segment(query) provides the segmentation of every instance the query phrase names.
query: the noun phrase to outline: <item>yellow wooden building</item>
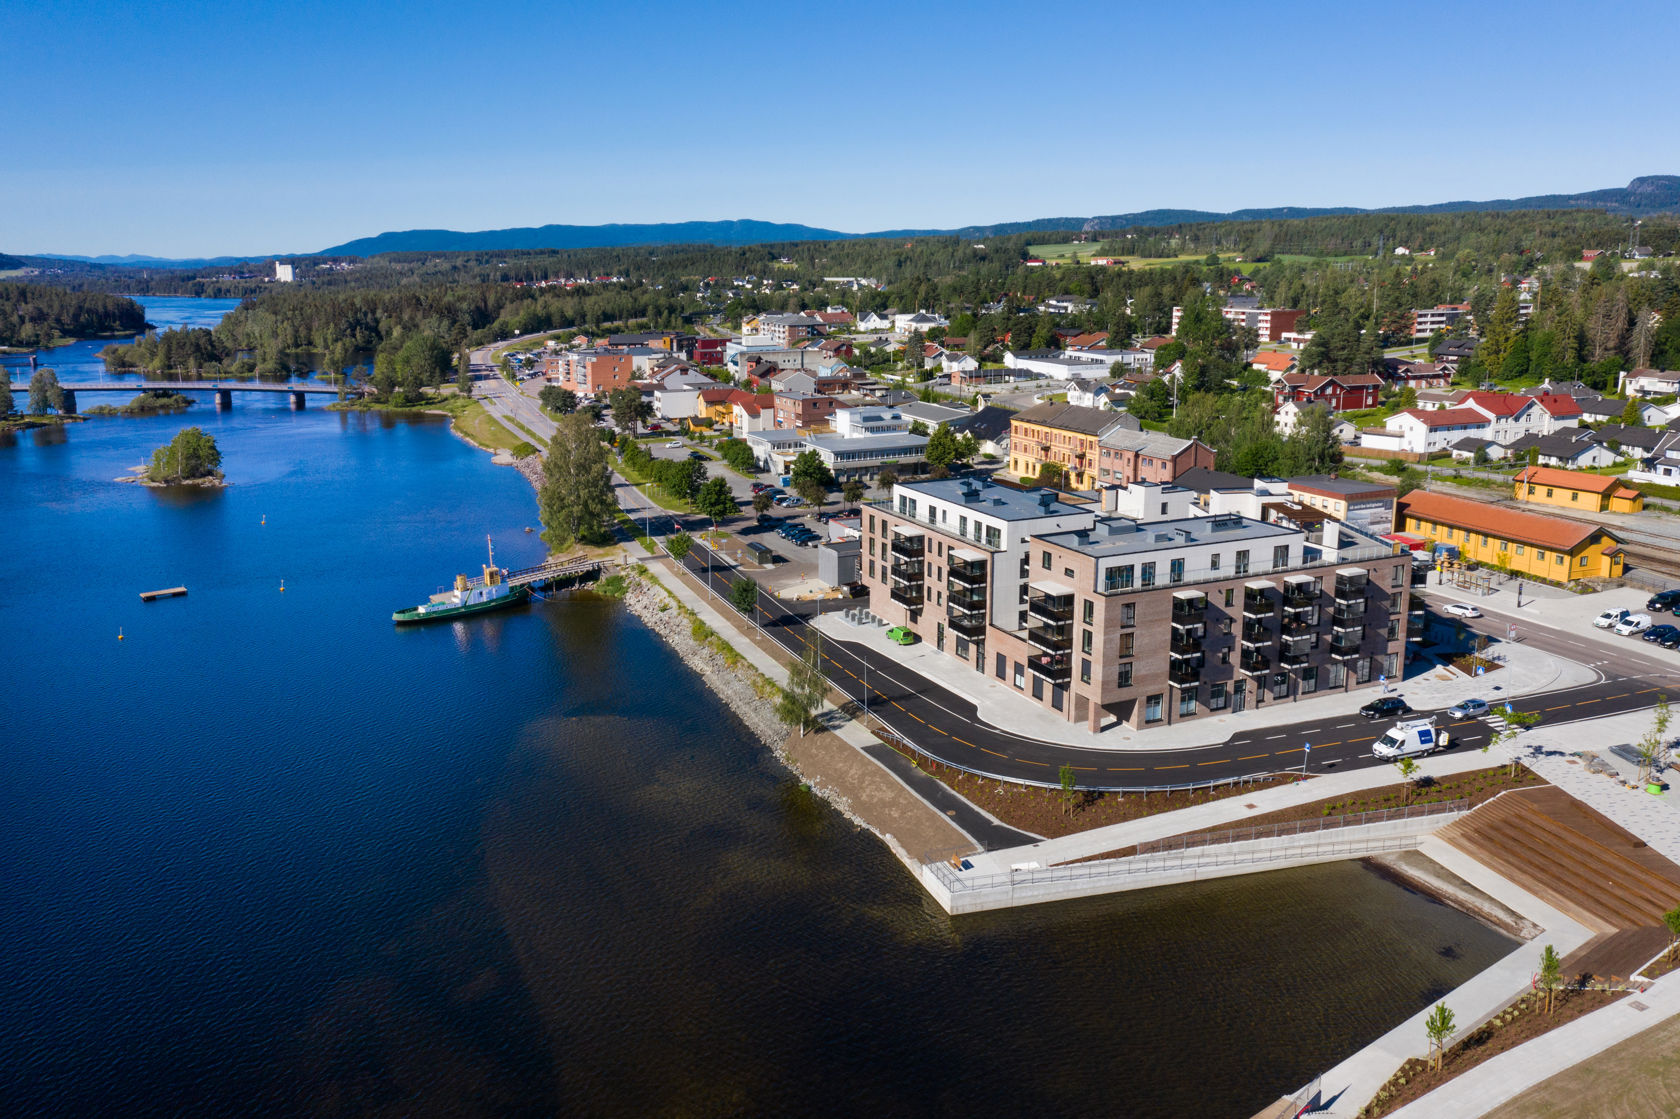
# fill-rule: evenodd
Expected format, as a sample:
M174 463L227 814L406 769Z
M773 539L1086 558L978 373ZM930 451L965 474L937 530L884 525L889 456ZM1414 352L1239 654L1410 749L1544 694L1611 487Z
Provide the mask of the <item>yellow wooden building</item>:
M1619 540L1609 530L1591 523L1512 509L1447 495L1415 491L1399 499L1396 530L1437 543L1455 546L1461 560L1562 583L1584 578L1616 578L1625 572L1625 556Z
M1513 495L1516 500L1532 504L1557 506L1595 512L1633 513L1642 511L1644 498L1640 491L1619 478L1541 466L1530 466L1515 477Z
M1122 413L1056 402L1043 402L1017 413L1011 419L1010 444L1010 472L1018 477L1034 478L1045 463L1054 462L1061 466L1065 488L1075 490L1093 489L1096 485L1099 454L1098 439L1104 432L1125 422Z

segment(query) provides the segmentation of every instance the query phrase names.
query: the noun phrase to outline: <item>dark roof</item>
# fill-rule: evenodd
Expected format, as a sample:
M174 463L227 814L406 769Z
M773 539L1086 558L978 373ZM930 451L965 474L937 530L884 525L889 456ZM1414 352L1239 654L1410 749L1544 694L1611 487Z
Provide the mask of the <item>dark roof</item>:
M970 416L962 417L949 422L950 429L958 433L973 434L978 441L995 440L1009 433L1010 423L1016 413L1008 409L996 406L987 406Z
M1468 338L1448 338L1439 343L1432 352L1435 357L1439 358L1444 356L1462 358L1471 356L1480 344L1478 339Z
M1593 430L1598 442L1607 443L1613 440L1623 446L1636 447L1645 450L1653 450L1665 433L1661 430L1643 427L1633 427L1616 424L1605 424Z
M1325 475L1311 475L1287 479L1291 487L1344 497L1362 496L1380 492L1386 495L1397 494L1395 487L1384 483Z
M1254 487L1252 479L1231 473L1200 467L1196 467L1179 474L1173 481L1174 485L1199 493L1205 494L1213 490L1250 490Z
M1098 435L1114 425L1117 417L1112 411L1053 402L1043 402L1015 414L1013 420L1089 435Z

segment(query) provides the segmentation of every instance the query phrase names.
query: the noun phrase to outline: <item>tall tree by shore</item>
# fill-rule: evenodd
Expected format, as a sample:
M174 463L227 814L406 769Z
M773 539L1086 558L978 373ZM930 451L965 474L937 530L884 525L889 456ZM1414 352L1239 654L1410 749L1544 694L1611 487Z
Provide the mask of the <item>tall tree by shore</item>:
M50 410L62 412L64 402L64 396L53 368L38 369L32 376L29 385L29 412L34 415L44 415Z
M543 539L552 549L561 550L579 542L589 542L600 538L603 524L614 508L609 477L606 450L586 418L578 413L560 419L544 461L544 481L539 490L539 513L544 526Z
M182 429L168 444L154 450L146 476L153 482L181 482L218 475L221 459L220 451L213 437L197 426Z

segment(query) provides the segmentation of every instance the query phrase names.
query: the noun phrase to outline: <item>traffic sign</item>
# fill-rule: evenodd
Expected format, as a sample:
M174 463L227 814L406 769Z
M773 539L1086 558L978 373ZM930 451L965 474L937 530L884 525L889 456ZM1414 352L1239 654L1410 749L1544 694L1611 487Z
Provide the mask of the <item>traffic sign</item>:
M1507 629L1507 640L1514 641L1517 633L1517 626L1513 623L1509 623Z

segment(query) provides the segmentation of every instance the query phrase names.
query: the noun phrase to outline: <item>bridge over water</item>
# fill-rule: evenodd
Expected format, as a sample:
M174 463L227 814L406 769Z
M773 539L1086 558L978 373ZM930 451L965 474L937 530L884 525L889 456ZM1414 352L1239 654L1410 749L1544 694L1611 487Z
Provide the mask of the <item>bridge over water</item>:
M63 393L62 414L77 414L77 393L119 392L134 396L150 392L209 392L214 394L216 409L222 411L232 408L234 392L289 393L292 410L303 410L308 395L338 397L341 390L338 386L316 384L204 381L94 381L90 382L62 382L59 387ZM361 390L347 386L342 391L356 396Z

